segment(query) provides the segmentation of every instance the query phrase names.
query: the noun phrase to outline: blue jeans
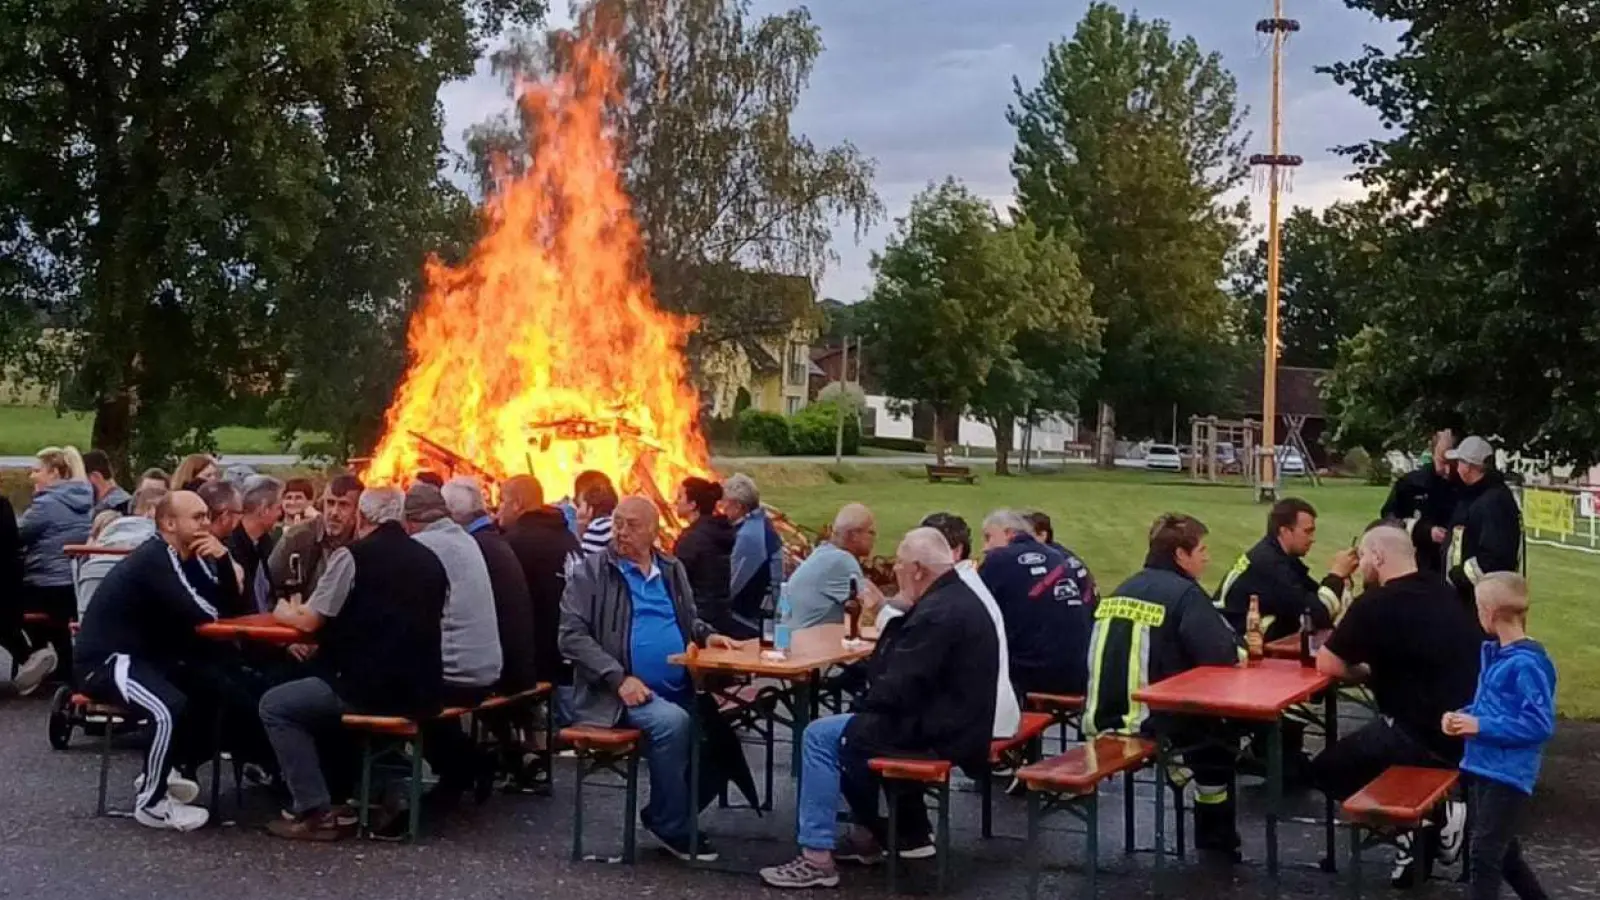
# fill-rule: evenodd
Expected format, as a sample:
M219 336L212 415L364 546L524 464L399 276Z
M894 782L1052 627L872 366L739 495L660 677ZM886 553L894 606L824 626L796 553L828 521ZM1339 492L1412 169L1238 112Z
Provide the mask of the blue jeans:
M692 735L690 715L685 708L653 694L650 699L638 706L625 709L624 718L627 724L644 732L647 738L645 749L650 779L650 799L641 816L645 826L665 840L687 842L690 820L693 810L688 783Z
M816 851L833 851L837 838L837 816L841 791L841 773L840 750L845 729L854 714L840 714L819 719L809 724L803 734L801 783L797 806L797 835L800 848Z

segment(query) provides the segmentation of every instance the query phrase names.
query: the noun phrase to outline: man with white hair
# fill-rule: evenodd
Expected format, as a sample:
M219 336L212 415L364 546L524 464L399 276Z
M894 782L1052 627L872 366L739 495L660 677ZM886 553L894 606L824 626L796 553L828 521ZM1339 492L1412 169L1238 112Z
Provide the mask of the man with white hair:
M730 604L733 622L743 630L729 635L740 640L759 636L762 603L769 591L781 585L784 579L781 540L762 506L756 483L747 474L737 473L723 483L723 506L728 520L735 528L735 543L730 562Z
M273 613L279 620L317 638L316 675L277 686L263 696L258 709L291 797L289 815L268 823L268 832L287 839L325 841L342 838L356 821L348 808L333 803L333 796L348 796L348 784L331 793L318 752L317 734L336 729L345 712L428 718L441 708L443 681L441 625L450 584L443 565L436 554L408 536L403 523L405 496L397 487L366 488L358 502L355 542L333 551L324 575L306 602L280 602Z
M256 612L269 612L273 607L274 597L268 562L275 542L272 533L282 517L283 482L267 475L249 475L239 487L242 513L238 525L226 541L230 555L244 572L240 585L244 603Z
M1028 518L1016 510L996 510L983 521L984 557L978 573L991 592L1004 618L1008 642L1010 678L1019 696L1036 693L1082 696L1087 688L1089 644L1096 595L1095 581L1083 561L1073 554L1039 541Z
M817 625L842 623L845 617L844 606L853 583L863 603L872 607L882 603L876 589L864 575L859 559L871 554L877 535L874 517L870 509L861 503L850 503L841 508L834 520L828 539L817 546L795 570L784 587L789 596L792 629L801 629Z
M1369 529L1360 540L1359 563L1365 590L1351 605L1317 656L1317 669L1340 680L1365 682L1371 690L1381 715L1333 744L1312 760L1315 785L1341 802L1393 765L1456 768L1465 749L1459 736L1443 735L1438 726L1443 716L1470 703L1476 687L1482 633L1473 614L1465 610L1449 585L1418 571L1413 540L1400 525L1385 523ZM1460 852L1465 819L1465 807L1450 803L1438 834L1441 861L1452 862ZM1400 888L1414 883L1418 874L1409 836L1402 841L1391 880Z
M764 883L777 888L833 887L839 883L837 861L876 862L888 851L904 858L926 858L935 854L924 804L913 791L898 796L899 847L889 847L877 800L883 784L867 763L875 756L945 759L988 778L987 758L996 699L994 687L999 668L998 636L982 603L955 570L952 549L938 530L919 527L908 533L898 548L895 566L898 594L889 601L906 612L886 626L868 663L869 689L855 712L821 719L808 726L803 735L801 792L798 804L798 839L802 853L789 863L760 870ZM841 793L850 806L854 826L841 835L836 828L836 814Z

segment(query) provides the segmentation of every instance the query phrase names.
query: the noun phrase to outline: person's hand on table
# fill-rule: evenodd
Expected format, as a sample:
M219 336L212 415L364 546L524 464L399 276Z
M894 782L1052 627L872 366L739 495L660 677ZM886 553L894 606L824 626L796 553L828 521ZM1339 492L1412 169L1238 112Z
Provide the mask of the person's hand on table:
M634 676L626 676L618 690L618 695L627 707L637 707L648 701L652 697L652 692L644 683Z
M195 555L203 558L216 560L228 556L228 552L225 546L214 535L206 534L197 538L191 545L191 552Z
M707 639L706 645L708 649L740 650L747 646L747 642L739 641L725 635L717 634L712 634Z
M865 580L858 587L858 596L862 602L864 611L871 611L879 609L885 602L885 597L880 589L870 580Z
M1461 712L1446 712L1442 720L1442 730L1447 736L1462 737L1477 735L1480 730L1480 724L1477 717Z
M293 644L288 649L289 654L298 661L305 662L312 658L315 654L317 649L315 645L307 644Z
M1349 548L1345 548L1336 553L1330 567L1330 572L1342 579L1349 579L1356 571L1359 565L1359 558L1356 550Z

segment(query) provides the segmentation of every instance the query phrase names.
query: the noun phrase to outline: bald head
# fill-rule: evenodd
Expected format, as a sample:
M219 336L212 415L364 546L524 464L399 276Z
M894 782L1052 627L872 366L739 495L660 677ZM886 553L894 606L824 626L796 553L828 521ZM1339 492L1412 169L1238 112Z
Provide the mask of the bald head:
M618 503L612 516L613 546L618 555L644 566L651 558L658 531L658 512L653 502L643 496L628 496Z
M832 543L857 557L866 557L871 555L876 539L875 519L871 510L862 503L850 503L840 509L834 520L830 537Z
M1414 546L1410 536L1404 529L1393 525L1383 524L1369 529L1362 537L1359 547L1359 562L1364 581L1369 584L1383 584L1390 580L1415 573L1417 569Z
M507 530L525 513L538 509L544 505L544 497L541 483L533 475L517 475L501 483L500 488L500 501L497 518L501 528Z
M195 542L209 533L210 517L206 502L197 493L182 490L169 493L156 504L155 519L160 535L183 559L192 557Z

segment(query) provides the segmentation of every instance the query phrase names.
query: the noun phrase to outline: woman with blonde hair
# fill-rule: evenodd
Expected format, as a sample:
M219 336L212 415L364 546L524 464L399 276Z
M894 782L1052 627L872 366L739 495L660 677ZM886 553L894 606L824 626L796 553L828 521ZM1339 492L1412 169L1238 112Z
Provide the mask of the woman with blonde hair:
M185 457L170 480L173 489L195 491L201 484L218 480L220 473L216 460L208 454L196 453Z
M30 507L17 519L18 533L23 554L23 612L43 612L51 618L48 624L30 632L31 653L20 663L16 684L20 694L32 692L46 676L58 669L71 676L70 622L76 618L77 607L71 560L65 555L64 546L83 543L88 539L94 501L93 489L86 479L82 457L74 447L47 447L38 452L30 477L35 489Z

